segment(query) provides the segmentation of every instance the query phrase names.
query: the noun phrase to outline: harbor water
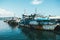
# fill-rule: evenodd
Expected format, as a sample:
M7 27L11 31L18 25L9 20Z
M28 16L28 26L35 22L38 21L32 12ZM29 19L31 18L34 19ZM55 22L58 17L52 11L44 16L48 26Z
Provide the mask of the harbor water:
M14 27L9 25L7 25L9 24L1 20L0 21L0 40L60 40L60 33L58 31L57 33L52 31L45 31L35 30L27 28L24 28L23 26L23 28L19 26Z

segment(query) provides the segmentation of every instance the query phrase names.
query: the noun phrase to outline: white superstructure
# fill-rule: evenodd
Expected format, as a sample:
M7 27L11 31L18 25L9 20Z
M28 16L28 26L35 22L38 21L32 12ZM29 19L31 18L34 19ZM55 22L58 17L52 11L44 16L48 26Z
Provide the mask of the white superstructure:
M52 16L50 17L48 18L50 19L60 19L60 16Z

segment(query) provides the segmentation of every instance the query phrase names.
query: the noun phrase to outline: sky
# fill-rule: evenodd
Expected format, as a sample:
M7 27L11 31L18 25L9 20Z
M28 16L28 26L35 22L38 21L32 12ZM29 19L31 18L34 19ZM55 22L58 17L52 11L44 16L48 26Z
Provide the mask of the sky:
M60 16L60 0L0 0L0 17L3 17L14 16L14 15L18 17L22 17L22 13L23 15L25 11L26 14L34 14L35 13L35 9L37 9L37 13L35 14L45 15L46 16L51 15L56 16L54 15L59 16Z

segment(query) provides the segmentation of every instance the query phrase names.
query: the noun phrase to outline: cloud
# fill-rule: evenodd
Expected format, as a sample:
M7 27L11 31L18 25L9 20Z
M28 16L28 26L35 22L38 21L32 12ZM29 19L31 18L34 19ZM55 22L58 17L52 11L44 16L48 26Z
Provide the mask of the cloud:
M42 4L43 0L33 0L32 3L33 4L35 5Z
M13 12L11 12L5 9L0 8L0 17L9 17L13 16Z

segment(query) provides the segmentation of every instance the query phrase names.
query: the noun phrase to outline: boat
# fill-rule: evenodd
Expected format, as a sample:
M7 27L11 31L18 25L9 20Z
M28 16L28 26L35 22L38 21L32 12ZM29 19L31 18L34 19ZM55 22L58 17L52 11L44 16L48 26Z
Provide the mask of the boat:
M13 16L11 20L8 20L8 24L11 26L17 26L19 24L20 20L20 18L18 19L15 18Z
M17 26L18 24L19 23L15 21L17 20L10 20L9 19L8 24L12 26Z
M8 22L8 20L4 20L4 22Z
M58 30L57 25L58 23L60 25L60 23L57 22L56 19L51 20L49 17L43 17L45 16L40 17L42 16L37 16L36 14L32 15L33 14L29 15L23 15L23 17L19 24L21 26L30 28L42 30L55 30L57 28ZM60 28L60 26L58 27Z

